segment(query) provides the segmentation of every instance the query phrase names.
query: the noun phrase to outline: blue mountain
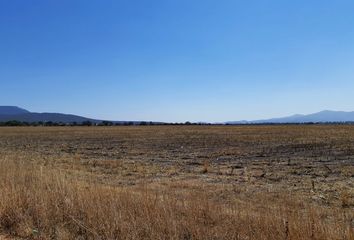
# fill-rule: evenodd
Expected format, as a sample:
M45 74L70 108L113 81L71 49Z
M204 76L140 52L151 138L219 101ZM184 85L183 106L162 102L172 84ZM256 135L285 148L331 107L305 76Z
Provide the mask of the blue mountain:
M259 120L245 121L247 120L239 121L234 121L226 122L226 124L250 124L283 123L319 123L334 122L338 123L349 122L354 122L354 112L334 111L325 110L320 112L306 115L298 114L286 117Z
M92 119L75 115L70 114L54 113L36 113L14 106L0 106L0 122L12 121L13 120L24 122L49 122L49 121L53 122L70 123L74 122L81 123L85 121L90 121L96 123L103 122L100 120Z

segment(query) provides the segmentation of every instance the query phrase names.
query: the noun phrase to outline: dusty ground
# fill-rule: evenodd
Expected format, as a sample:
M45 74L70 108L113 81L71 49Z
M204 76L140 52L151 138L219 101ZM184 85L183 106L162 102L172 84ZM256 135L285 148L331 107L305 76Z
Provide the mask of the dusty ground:
M92 181L106 184L131 187L144 186L159 190L166 186L176 186L178 192L190 187L196 191L210 191L210 197L222 201L229 201L237 199L241 201L252 201L252 196L257 195L274 198L280 193L305 196L308 200L317 204L332 206L343 206L353 211L354 169L354 126L189 126L152 126L148 127L87 127L41 128L37 127L27 128L0 128L0 150L3 157L16 157L25 161L34 161L45 166L61 169L71 175L86 181Z

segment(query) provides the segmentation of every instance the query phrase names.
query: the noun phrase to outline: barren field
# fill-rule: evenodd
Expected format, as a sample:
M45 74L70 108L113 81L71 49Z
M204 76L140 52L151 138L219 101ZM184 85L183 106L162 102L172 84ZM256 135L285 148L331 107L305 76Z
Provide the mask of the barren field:
M289 126L149 126L135 127L34 127L0 128L0 232L4 239L245 239L296 239L354 239L354 126L310 125Z

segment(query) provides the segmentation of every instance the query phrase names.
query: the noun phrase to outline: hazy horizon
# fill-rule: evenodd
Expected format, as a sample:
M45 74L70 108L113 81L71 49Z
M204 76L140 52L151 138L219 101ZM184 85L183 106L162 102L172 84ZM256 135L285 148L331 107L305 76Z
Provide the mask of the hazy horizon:
M1 84L0 105L18 106L34 112L57 112L74 114L92 118L114 120L139 120L173 122L194 121L217 122L274 118L298 114L310 114L324 110L353 111L354 66L354 2L349 0L337 1L247 1L161 1L68 1L15 1L0 2L0 74Z
M321 111L305 114L301 113L297 113L286 116L274 116L266 118L258 119L238 119L223 121L216 122L200 121L190 121L187 119L183 121L164 121L167 123L182 123L186 122L203 123L210 123L214 124L221 123L269 123L288 123L287 120L294 121L299 123L304 122L353 122L354 111L344 111L330 110L326 109ZM79 115L74 113L53 111L49 112L38 112L23 108L19 106L14 106L6 105L8 106L0 105L0 116L12 115L16 115L20 113L9 114L9 113L2 114L1 111L8 112L11 108L11 112L24 110L31 114L33 113L46 114L56 114L75 115L79 117L88 117L86 115ZM102 119L95 117L89 117L93 120L110 121L146 121L148 122L152 120L146 119ZM53 115L53 118L57 118L55 115ZM52 121L58 121L57 119ZM160 122L158 121L152 121L155 122ZM295 121L294 116L296 119Z

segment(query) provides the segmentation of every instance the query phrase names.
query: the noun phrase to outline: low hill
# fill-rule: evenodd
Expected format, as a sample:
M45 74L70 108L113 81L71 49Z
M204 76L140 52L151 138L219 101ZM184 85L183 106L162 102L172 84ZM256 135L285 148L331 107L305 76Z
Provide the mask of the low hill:
M226 122L226 124L256 124L279 123L312 123L310 122L317 123L323 123L330 122L337 123L350 122L354 122L354 112L334 111L325 110L320 112L307 115L304 115L298 114L286 117L280 118L276 118L260 120L246 121L245 120L241 121L236 121Z
M12 115L25 114L30 113L30 112L24 109L14 106L0 106L0 115Z
M54 113L36 113L14 106L0 106L0 122L13 121L30 122L28 123L35 122L44 122L69 123L75 122L80 123L87 121L91 122L96 123L102 122L102 120L98 120L70 114Z

